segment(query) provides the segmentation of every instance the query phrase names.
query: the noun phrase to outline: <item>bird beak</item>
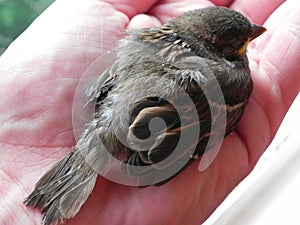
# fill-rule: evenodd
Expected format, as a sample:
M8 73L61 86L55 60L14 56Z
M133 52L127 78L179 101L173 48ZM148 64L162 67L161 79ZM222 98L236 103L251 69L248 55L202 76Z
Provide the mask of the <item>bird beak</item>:
M251 28L251 32L249 38L250 38L250 42L251 41L257 37L259 36L266 31L267 31L267 29L261 26L253 24Z

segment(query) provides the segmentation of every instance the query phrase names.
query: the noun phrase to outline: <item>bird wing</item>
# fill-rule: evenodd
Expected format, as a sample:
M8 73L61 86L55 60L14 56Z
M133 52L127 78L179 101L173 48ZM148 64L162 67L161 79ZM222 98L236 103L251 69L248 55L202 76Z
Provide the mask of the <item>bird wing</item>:
M137 102L133 111L136 115L132 123L129 128L128 136L127 137L129 145L132 149L132 153L129 157L125 165L126 172L131 176L139 178L140 185L156 183L161 180L159 176L174 169L176 173L186 165L193 161L193 153L198 143L198 136L195 136L194 131L199 128L199 122L189 123L183 119L181 119L177 111L172 104L162 99L144 98ZM170 177L175 174L172 173L166 177Z
M94 102L96 102L98 106L99 105L100 105L102 100L106 98L110 90L114 87L117 76L115 72L115 68L118 66L115 63L113 66L109 68L101 74L102 75L86 89L87 104Z
M184 89L184 93L177 93L172 97L171 102L157 97L146 97L137 101L134 105L130 116L132 122L130 126L127 138L129 144L132 149L132 153L127 160L127 173L132 176L139 176L142 182L146 181L161 184L160 174L165 174L167 170L177 170L169 177L173 177L196 158L204 152L210 136L211 122L211 113L208 100L205 94L209 88L213 88L214 76L213 72L205 73L207 64L199 57L194 56L182 58L167 68L169 76L176 80L177 84ZM182 100L182 94L188 94L192 101L187 102ZM191 116L194 109L197 115ZM222 107L221 111L224 111L226 107ZM226 117L226 113L222 116ZM165 121L162 124L161 120ZM178 172L178 167L181 168ZM131 166L138 166L136 168Z

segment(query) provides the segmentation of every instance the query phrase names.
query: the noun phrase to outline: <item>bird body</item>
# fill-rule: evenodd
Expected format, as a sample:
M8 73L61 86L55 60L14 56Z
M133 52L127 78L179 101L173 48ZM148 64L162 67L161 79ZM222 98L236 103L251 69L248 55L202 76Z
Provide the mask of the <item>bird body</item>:
M120 41L115 63L100 76L87 91L88 103L96 103L94 117L88 122L84 131L72 152L57 163L40 179L33 192L25 201L26 205L39 208L44 214L44 224L49 225L74 216L91 193L98 173L105 173L110 169L111 159L125 153L123 171L130 176L138 177L141 185L161 184L172 178L193 161L212 147L235 129L242 116L253 88L248 62L245 50L249 42L264 32L264 28L250 23L247 19L239 13L222 7L209 7L188 12L171 20L161 27L151 28L129 31L129 35Z

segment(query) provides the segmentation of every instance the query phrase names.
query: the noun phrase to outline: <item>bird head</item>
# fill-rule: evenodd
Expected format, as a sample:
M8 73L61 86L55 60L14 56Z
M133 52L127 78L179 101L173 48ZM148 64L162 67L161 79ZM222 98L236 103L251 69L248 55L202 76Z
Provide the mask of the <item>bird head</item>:
M203 43L219 52L222 55L226 57L232 57L245 55L248 43L266 31L264 27L257 25L251 23L247 18L237 11L231 10L225 7L208 7L206 8L190 11L170 21L171 26L174 26L179 35L181 33L189 36L191 40L188 42L198 42Z

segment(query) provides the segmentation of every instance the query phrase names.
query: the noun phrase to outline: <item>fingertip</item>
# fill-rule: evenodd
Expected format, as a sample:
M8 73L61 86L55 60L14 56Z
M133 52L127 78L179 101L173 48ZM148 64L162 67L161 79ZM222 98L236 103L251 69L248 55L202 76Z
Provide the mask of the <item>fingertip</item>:
M234 1L230 8L240 12L254 23L262 25L275 10L282 4L283 4L284 0L274 0L271 2L268 0L257 0L249 1L245 0L242 0L238 1Z
M212 2L217 6L224 6L228 7L235 1L233 0L211 0L211 2Z
M138 29L143 28L154 27L161 26L161 24L159 20L153 16L148 15L144 14L138 14L132 18L127 26L127 29Z

